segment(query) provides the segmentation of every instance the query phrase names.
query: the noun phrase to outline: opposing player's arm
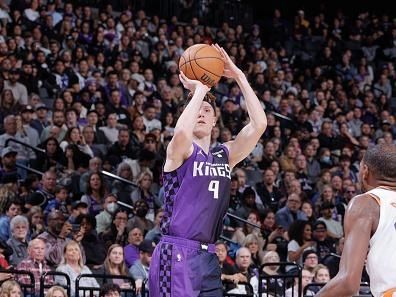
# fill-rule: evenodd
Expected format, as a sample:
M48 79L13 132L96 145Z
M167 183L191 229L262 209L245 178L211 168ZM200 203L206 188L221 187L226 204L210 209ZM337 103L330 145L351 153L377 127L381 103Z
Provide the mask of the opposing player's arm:
M263 134L267 126L267 119L264 111L257 97L243 72L233 63L231 59L225 51L225 50L217 45L213 45L220 53L225 64L224 76L234 78L238 84L246 101L246 105L250 121L239 133L234 140L226 143L229 153L230 166L233 167L249 155L255 147L262 134Z
M339 272L333 279L329 281L325 287L314 296L321 297L349 297L355 294L359 289L363 267L367 255L370 237L375 230L379 215L379 205L375 200L366 194L364 194L354 198L348 206L344 221L345 235L345 240L344 247L340 262Z
M190 80L182 73L178 76L185 87L194 93L193 97L180 116L175 126L174 135L167 148L167 158L164 166L164 170L169 172L174 170L181 166L184 160L188 158L193 153L193 147L192 143L195 120L198 116L201 105L204 98L209 89L208 87L197 80Z

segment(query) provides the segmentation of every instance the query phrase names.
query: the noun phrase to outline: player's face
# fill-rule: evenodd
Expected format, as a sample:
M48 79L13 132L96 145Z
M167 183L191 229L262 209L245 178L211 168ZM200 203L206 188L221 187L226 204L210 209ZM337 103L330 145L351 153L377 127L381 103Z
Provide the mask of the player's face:
M212 107L209 103L204 101L201 105L199 112L198 117L195 124L194 131L194 135L200 138L211 135L211 131L216 122L216 118Z

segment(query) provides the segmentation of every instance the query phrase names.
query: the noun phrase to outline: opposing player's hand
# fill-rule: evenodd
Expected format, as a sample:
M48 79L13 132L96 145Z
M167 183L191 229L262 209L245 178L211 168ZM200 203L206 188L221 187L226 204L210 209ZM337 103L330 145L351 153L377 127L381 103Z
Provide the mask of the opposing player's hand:
M231 59L230 57L224 49L217 44L212 44L212 48L213 46L220 54L224 63L224 71L223 76L230 78L236 79L238 75L239 75L243 74L241 70L237 67Z
M180 70L179 78L185 88L189 90L193 93L194 93L197 88L203 88L207 93L210 89L210 88L202 83L202 82L198 80L194 80L190 79L181 71Z

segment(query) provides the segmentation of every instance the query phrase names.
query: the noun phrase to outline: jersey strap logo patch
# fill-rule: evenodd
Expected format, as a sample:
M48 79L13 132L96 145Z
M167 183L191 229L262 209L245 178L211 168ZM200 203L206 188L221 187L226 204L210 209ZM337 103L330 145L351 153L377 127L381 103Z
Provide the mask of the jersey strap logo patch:
M222 153L224 152L223 149L218 150L220 151L214 152L211 154L213 155L220 158L222 157Z

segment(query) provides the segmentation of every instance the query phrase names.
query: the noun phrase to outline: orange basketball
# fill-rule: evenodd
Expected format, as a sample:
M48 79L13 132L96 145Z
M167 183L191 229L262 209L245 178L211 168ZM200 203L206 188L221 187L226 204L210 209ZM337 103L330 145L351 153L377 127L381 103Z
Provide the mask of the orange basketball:
M224 63L219 52L211 46L206 44L198 44L188 47L180 58L179 63L179 69L190 79L198 80L210 87L214 86L220 79L223 74L224 68Z

